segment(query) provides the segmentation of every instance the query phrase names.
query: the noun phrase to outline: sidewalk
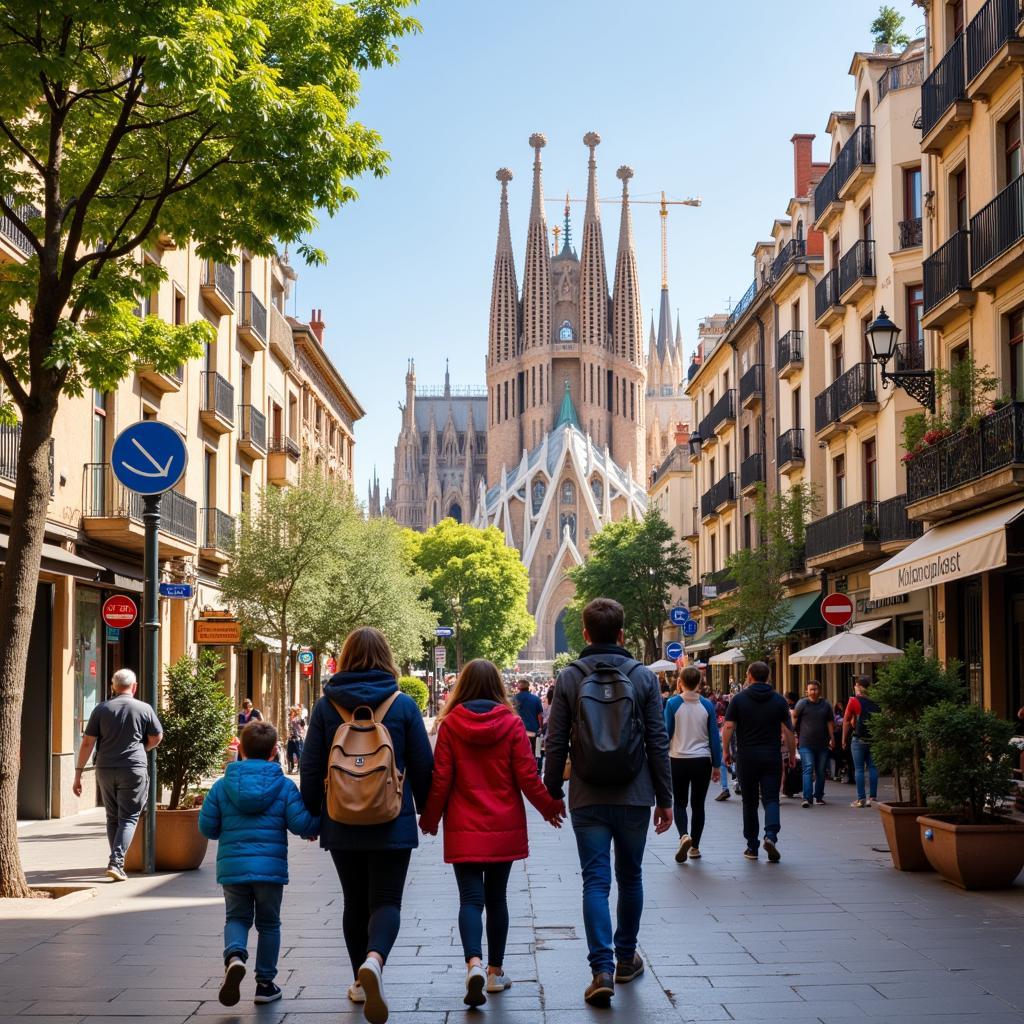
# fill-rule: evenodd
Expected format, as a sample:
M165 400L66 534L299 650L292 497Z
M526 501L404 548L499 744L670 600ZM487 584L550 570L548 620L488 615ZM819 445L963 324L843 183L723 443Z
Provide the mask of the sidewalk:
M580 996L588 979L575 848L570 828L555 833L530 810L533 857L514 868L510 888L512 928L506 965L515 987L472 1014L462 1007L464 969L456 930L457 891L438 839L428 839L413 858L401 934L385 978L396 1024L451 1024L472 1020L503 1024L571 1024L610 1019L657 1024L738 1020L876 1024L1016 1024L1024 1020L1024 884L996 894L966 894L930 875L902 875L891 869L876 811L849 809L852 787L832 785L830 805L804 811L797 801L783 801L782 864L743 861L739 799L709 804L703 861L674 864L675 834L650 839L646 864L646 907L640 947L650 966L645 977L618 990L612 1012L586 1009ZM230 1011L216 1002L221 968L222 900L214 879L214 844L201 871L107 883L102 876L106 853L101 815L91 812L72 819L29 825L22 832L23 853L32 882L96 883L95 895L70 906L0 906L0 1021L27 1024L128 1024L133 1018L156 1024L251 1022L262 1024L347 1024L363 1018L343 995L350 978L341 933L341 892L328 855L312 845L293 840L290 884L285 897L279 1003L257 1008L246 998Z

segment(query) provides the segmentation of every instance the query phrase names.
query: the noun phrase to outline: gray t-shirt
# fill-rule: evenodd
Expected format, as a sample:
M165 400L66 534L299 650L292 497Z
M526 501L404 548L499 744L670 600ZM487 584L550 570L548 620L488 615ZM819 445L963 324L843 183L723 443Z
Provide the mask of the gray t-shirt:
M84 735L95 737L97 741L96 767L101 768L147 768L147 757L144 744L145 737L160 735L163 730L155 711L151 706L127 694L122 694L97 705L91 714Z
M794 707L794 722L800 746L819 750L829 748L828 724L835 722L831 704L823 698L815 702L803 697Z

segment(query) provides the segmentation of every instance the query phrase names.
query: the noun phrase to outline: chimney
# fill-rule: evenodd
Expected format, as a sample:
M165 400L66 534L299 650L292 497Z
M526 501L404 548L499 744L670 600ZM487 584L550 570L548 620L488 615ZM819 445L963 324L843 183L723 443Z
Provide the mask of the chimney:
M318 342L323 346L323 333L325 325L322 319L322 309L313 309L311 315L309 326Z
M794 196L799 198L806 197L809 193L812 171L812 145L815 134L794 134L791 139L794 152Z
M677 423L674 437L676 446L686 445L689 440L689 424Z

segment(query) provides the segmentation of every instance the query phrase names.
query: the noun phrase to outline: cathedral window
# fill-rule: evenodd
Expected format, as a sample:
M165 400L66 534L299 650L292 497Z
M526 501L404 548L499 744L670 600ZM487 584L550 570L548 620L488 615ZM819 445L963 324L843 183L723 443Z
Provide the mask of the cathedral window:
M534 515L539 514L546 492L546 486L543 480L537 479L534 483L532 489L532 510Z
M630 389L629 393L630 401L630 419L635 420L635 392L636 390L634 382L630 382Z
M604 491L603 484L600 478L595 477L591 481L591 488L595 503L599 506L603 505Z
M570 539L574 544L576 541L576 517L575 513L562 513L560 516L560 531L563 536L567 528L568 530Z
M564 342L572 342L574 339L574 335L572 327L568 320L564 320L561 325L559 331L559 341Z
M564 505L571 505L575 503L576 498L575 487L571 480L567 480L563 482L561 490L561 503Z

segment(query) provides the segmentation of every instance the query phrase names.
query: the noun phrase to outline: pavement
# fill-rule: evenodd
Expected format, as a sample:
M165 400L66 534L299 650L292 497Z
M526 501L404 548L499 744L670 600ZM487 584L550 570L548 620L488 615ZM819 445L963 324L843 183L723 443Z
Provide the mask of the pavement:
M743 860L739 799L709 804L702 861L675 864L676 833L651 838L645 862L646 906L639 943L649 968L642 978L618 989L611 1011L586 1008L581 994L589 978L580 907L580 883L572 830L554 831L530 809L532 857L515 865L510 884L511 933L506 968L515 986L476 1012L462 1007L464 968L456 926L457 893L451 870L442 863L440 839L427 839L413 858L400 936L384 977L395 1024L580 1024L617 1019L648 1024L737 1021L834 1024L1009 1024L1024 1020L1024 874L1011 891L966 894L931 874L903 875L891 867L876 810L851 810L852 787L837 784L825 795L835 802L808 810L784 799L780 865ZM200 871L135 878L117 885L103 880L106 848L99 814L92 811L74 818L29 825L21 831L23 856L33 883L95 886L83 894L54 901L0 901L0 1021L27 1024L126 1024L136 1018L155 1024L356 1024L363 1016L343 995L350 978L342 937L340 888L329 857L315 845L292 840L290 885L285 895L280 975L284 1000L261 1008L251 1004L251 975L238 1006L229 1010L218 1004L223 906L214 873L215 843Z

